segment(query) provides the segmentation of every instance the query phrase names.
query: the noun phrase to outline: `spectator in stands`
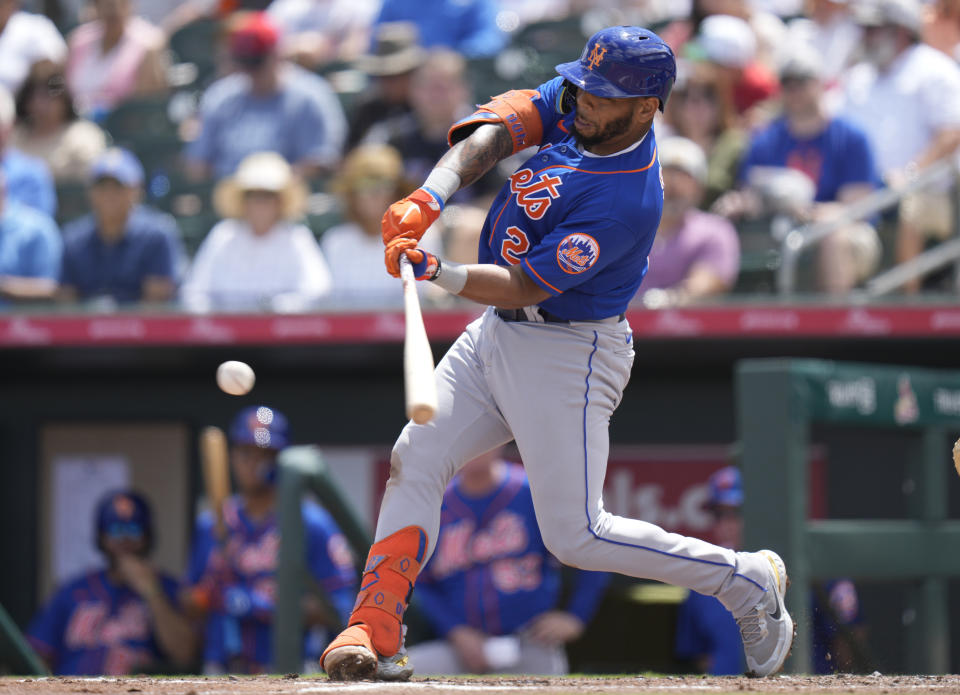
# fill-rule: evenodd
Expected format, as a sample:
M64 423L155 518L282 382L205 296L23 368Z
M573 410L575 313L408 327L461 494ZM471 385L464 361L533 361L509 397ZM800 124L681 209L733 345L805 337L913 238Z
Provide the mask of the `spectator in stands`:
M707 176L707 163L703 150L695 143L683 137L669 137L657 143L664 184L664 202L661 222L649 256L649 270L644 280L641 300L648 308L660 308L685 304L725 293L735 284L739 268L739 243L736 231L725 218L697 210Z
M26 79L32 65L38 61L45 60L60 63L66 58L67 46L55 25L46 16L20 11L20 0L0 0L0 87L12 93L16 93Z
M328 170L338 163L346 134L346 120L336 95L322 78L280 59L277 53L278 31L272 20L263 12L251 14L240 20L229 37L230 52L240 71L221 79L208 88L202 100L200 134L186 149L188 171L194 179L221 178L232 173L243 158L253 152L268 151L278 152L306 179Z
M398 152L389 145L360 145L348 155L333 188L340 196L346 221L325 231L319 244L331 270L332 282L331 300L338 306L367 307L395 306L403 302L398 280L380 271L383 260L383 246L381 236L381 221L384 213L391 202L408 194L411 189L404 177L402 160Z
M707 208L723 193L732 188L736 181L739 162L748 140L746 133L738 126L738 121L731 94L717 87L716 66L705 62L681 61L678 65L678 79L667 103L664 115L663 129L658 131L658 135L672 134L690 139L700 146L707 158L707 176L702 206Z
M34 64L30 76L17 95L16 104L18 121L11 140L12 144L21 151L45 161L56 182L80 181L86 176L92 163L106 149L106 135L96 124L78 117L61 66L45 61Z
M56 196L53 179L45 163L41 160L23 153L11 144L16 117L16 108L14 98L4 88L0 86L0 166L5 182L5 191L6 199L18 202L38 210L51 217L56 214Z
M780 71L782 116L754 134L741 166L740 182L746 189L728 193L717 202L715 209L729 218L759 213L759 202L750 183L756 168L787 168L802 172L813 182L815 189L812 203L791 211L797 221L827 221L838 214L842 208L866 196L875 188L878 178L870 143L861 128L844 118L829 116L823 102L823 66L818 53L810 46L799 44L787 55ZM818 289L834 293L847 292L871 274L880 262L880 242L875 230L868 223L862 222L844 226L822 242L818 258Z
M471 58L493 56L506 45L506 34L498 28L496 20L497 8L496 0L421 0L414 4L407 0L384 0L376 24L398 21L410 21L417 24L423 45L428 48L445 47Z
M348 143L350 148L355 147L374 125L411 112L410 99L411 84L415 70L421 66L426 56L424 49L419 44L419 35L415 24L408 22L394 22L377 25L372 51L357 61L357 67L372 79L373 88L366 90L352 110Z
M304 214L308 189L292 171L288 163L279 154L267 152L250 154L240 164L234 176L220 182L214 192L214 207L224 219L215 225L199 248L182 292L183 303L191 311L228 310L303 311L313 306L331 290L331 275L326 261L311 231L297 222Z
M726 92L725 98L731 99L737 113L749 120L756 116L748 113L753 108L776 95L778 90L776 76L764 65L756 60L757 38L749 23L743 19L729 15L710 15L702 21L697 39L697 44L705 59L716 67L715 75L717 88Z
M56 675L123 675L161 670L174 665L183 669L192 664L196 646L194 628L182 613L178 601L179 586L175 579L154 567L148 560L154 540L151 510L144 498L131 489L109 493L98 505L94 524L98 547L108 564L105 569L88 573L69 582L59 589L35 618L28 630L29 641Z
M92 213L68 225L64 230L65 245L60 278L60 295L61 300L93 302L102 309L137 302L167 302L173 298L183 260L183 253L178 230L172 217L141 205L144 174L141 164L131 152L117 147L104 152L89 171L89 195Z
M699 671L713 675L740 675L744 671L742 642L738 626L730 613L713 597L690 592L679 608L674 652L679 659L690 662ZM818 586L812 597L813 617L812 633L815 673L823 674L865 667L862 650L863 628L855 585L846 579L828 581L821 590ZM707 505L715 520L714 532L718 545L738 550L742 548L743 536L742 506L744 497L739 469L730 465L715 472L708 480L709 495Z
M53 297L57 288L57 279L62 253L62 240L55 222L45 213L20 203L6 194L4 176L0 171L0 308L14 301L46 300Z
M287 417L273 408L253 405L239 412L229 430L231 473L238 493L224 501L221 509L205 511L197 521L188 571L187 605L205 616L203 659L205 673L271 673L273 658L273 629L274 603L278 588L275 579L280 538L277 514L277 455L291 443ZM302 601L306 633L303 653L305 668L313 669L326 641L325 629L345 624L352 607L356 586L353 558L346 541L330 514L316 504L305 499L301 504L306 570L329 598L335 613L329 614L312 592Z
M812 47L822 58L824 69L824 80L828 88L832 87L846 70L852 65L860 45L862 30L853 19L849 3L845 0L808 0L806 16L794 19L789 24L788 44L804 43Z
M843 113L864 129L872 146L880 173L889 187L898 188L932 164L955 153L960 142L960 67L943 53L919 42L922 25L921 8L917 0L877 0L856 6L855 17L864 29L864 61L850 70L846 80ZM928 237L942 239L953 233L949 197L945 191L932 190L909 196L902 201L895 256L898 262L908 261L922 251ZM920 282L913 282L906 289L917 290Z
M274 0L266 10L280 30L280 51L283 56L310 69L321 67L333 61L352 61L365 52L370 42L371 26L378 12L379 4L376 0Z
M447 133L451 124L472 113L471 95L466 76L466 62L460 54L444 49L436 49L414 73L410 95L412 113L385 121L372 129L364 141L370 143L385 143L394 147L401 153L407 178L414 183L423 182L435 163L448 150ZM454 202L462 202L478 195L493 194L503 185L495 169L467 191L461 191L453 197Z
M168 61L165 35L161 30L131 12L131 0L95 0L97 18L76 28L68 38L67 81L75 98L80 113L94 120L99 120L120 103L132 97L159 93L166 90Z
M419 675L477 673L565 674L568 668L564 645L580 637L601 600L610 576L606 573L578 571L576 588L561 608L561 574L559 562L546 550L537 525L529 485L522 466L506 462L498 448L467 463L452 480L443 497L440 528L434 553L419 575L416 601L440 639L410 647L410 660Z

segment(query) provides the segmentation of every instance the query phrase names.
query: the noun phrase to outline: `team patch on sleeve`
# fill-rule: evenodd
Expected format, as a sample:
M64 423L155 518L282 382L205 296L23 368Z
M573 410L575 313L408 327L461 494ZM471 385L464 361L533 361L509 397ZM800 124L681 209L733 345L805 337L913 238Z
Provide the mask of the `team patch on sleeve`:
M570 274L578 274L586 271L594 265L599 257L599 245L595 239L589 235L582 233L574 233L568 235L561 240L557 247L557 263L564 272Z

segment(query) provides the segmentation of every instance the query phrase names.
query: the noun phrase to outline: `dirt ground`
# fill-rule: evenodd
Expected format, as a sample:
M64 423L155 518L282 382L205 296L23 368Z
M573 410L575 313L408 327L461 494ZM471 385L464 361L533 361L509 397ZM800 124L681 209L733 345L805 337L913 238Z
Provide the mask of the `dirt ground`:
M581 693L623 695L692 691L724 693L874 693L889 694L923 692L960 694L960 676L889 676L876 674L871 676L782 676L761 680L738 677L711 678L658 676L654 677L580 677L554 678L516 677L452 678L417 678L406 684L363 682L351 684L333 683L322 677L261 677L251 678L219 677L153 678L143 677L109 678L0 678L0 695L81 693L163 695L293 695L301 693L389 693L395 695L488 695L524 693L558 695Z

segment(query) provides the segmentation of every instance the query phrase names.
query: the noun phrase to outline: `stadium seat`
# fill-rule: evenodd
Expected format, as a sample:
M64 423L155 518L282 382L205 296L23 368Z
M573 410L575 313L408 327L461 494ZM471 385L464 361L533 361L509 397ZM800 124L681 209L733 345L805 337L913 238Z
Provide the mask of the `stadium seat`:
M178 63L188 63L194 65L196 69L196 76L192 85L198 88L205 87L216 75L215 49L221 31L219 21L212 19L200 19L182 27L173 33L169 41L169 46L174 56L174 61Z

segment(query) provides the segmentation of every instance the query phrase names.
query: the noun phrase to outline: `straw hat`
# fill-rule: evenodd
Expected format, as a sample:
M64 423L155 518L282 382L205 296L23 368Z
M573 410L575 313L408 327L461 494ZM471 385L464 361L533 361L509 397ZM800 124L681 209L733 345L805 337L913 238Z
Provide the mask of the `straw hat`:
M385 144L360 144L345 158L339 174L330 187L337 193L344 194L352 192L364 182L369 180L394 181L399 189L406 185L401 154L393 147Z
M426 59L426 52L420 44L419 29L411 22L387 22L376 27L373 42L373 49L371 53L359 57L356 63L357 68L371 76L388 76L404 74L418 68Z
M250 191L264 191L275 192L280 196L282 205L282 216L287 219L299 219L304 214L309 191L306 185L295 176L290 166L282 156L273 152L259 152L247 156L240 162L234 175L223 180L216 186L213 196L214 207L221 217L243 218L243 194Z

